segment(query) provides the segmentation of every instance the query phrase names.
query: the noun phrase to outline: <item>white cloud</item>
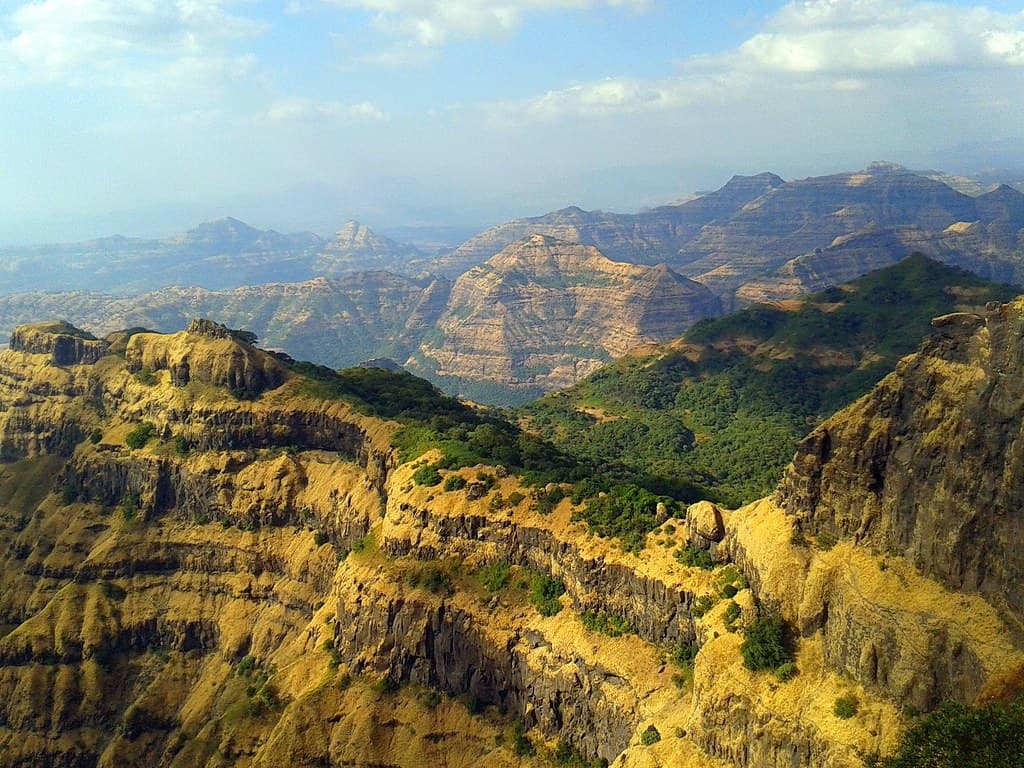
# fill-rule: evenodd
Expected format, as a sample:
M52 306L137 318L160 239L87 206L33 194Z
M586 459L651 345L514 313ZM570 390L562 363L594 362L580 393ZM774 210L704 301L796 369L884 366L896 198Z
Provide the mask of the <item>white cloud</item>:
M585 10L600 6L621 7L640 12L648 6L648 0L324 0L332 4L373 13L378 26L394 34L411 39L424 46L432 47L442 45L450 40L493 36L505 34L517 29L526 13L566 10Z
M1024 14L1002 14L983 8L897 0L809 0L790 3L768 20L763 29L732 51L682 60L677 76L649 81L617 77L586 83L575 83L532 99L494 105L492 112L502 120L515 113L537 118L578 117L673 109L718 100L739 100L756 96L764 89L775 89L790 84L801 89L818 88L850 93L870 89L873 79L898 77L902 73L941 68L945 70L1024 67Z
M159 71L165 76L186 70L193 74L202 67L227 75L248 69L252 57L232 51L236 41L259 35L264 29L261 24L229 13L230 0L44 0L23 4L6 19L8 34L0 37L0 83L9 87L50 82L76 85L93 83L116 84L121 76Z
M970 8L932 3L897 2L876 0L818 0L814 2L791 3L771 20L767 29L748 40L739 48L739 55L750 65L788 72L870 72L956 66L1012 65L1024 63L1024 16L998 13L979 6Z
M316 102L302 98L291 98L280 100L272 104L264 117L271 122L302 121L323 118L345 121L382 121L387 119L387 115L374 103L367 101L349 104L334 101Z

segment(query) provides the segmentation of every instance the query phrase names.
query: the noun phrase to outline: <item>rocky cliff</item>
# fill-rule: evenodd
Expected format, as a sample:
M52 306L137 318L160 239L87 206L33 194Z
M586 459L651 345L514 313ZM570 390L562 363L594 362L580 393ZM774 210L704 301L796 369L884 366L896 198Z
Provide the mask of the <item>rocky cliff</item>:
M1004 693L1019 685L1024 664L1018 614L930 579L899 553L877 554L851 540L815 550L794 534L794 515L768 500L731 513L699 504L685 521L659 508L659 524L633 552L592 533L569 497L546 507L539 500L562 486L533 489L501 467L442 468L434 485L439 451L403 456L392 445L399 425L376 417L216 325L199 323L179 334L133 333L96 362L58 365L46 354L11 349L0 360L0 722L0 766L160 766L526 766L606 760L618 767L659 765L759 768L859 768L862 754L891 750L904 726L899 708ZM773 606L794 628L795 667L782 675L750 671L742 660L743 631ZM857 698L857 716L840 721L832 707L840 695ZM260 370L260 387L231 392ZM391 395L384 389L363 394L378 405Z
M570 385L610 360L639 345L672 339L700 318L720 311L718 300L703 287L676 274L664 266L650 267L611 261L594 248L536 235L513 245L460 277L453 287L445 311L437 321L438 337L427 338L412 362L443 377L527 387L543 391Z
M955 589L979 593L1020 613L1024 600L1018 587L1024 572L1024 561L1018 543L1024 530L1024 519L1020 512L1024 489L1017 476L1023 396L1020 349L1024 336L1024 300L992 305L983 315L955 314L935 319L933 334L917 354L907 358L871 393L815 430L800 448L778 492L779 503L792 513L802 529L814 534L847 537L862 545L908 557L923 571Z

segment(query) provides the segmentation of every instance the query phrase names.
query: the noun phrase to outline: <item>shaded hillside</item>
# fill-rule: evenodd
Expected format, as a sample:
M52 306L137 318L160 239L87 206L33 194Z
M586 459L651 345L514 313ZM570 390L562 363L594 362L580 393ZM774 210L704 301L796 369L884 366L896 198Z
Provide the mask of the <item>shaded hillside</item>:
M699 323L682 338L653 353L634 355L594 374L573 388L549 396L521 410L526 423L564 448L589 459L625 463L636 471L664 479L666 490L679 483L701 486L712 496L733 505L762 496L775 486L799 439L821 420L862 394L892 369L898 359L917 348L933 317L1010 298L1018 292L1011 287L994 284L916 254L895 265L838 288L783 304L755 306L732 315Z

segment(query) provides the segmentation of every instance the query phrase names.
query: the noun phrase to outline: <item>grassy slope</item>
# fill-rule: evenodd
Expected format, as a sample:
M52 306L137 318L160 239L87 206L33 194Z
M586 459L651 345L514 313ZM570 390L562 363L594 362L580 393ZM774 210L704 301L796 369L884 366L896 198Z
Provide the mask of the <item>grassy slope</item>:
M726 317L701 321L679 340L648 356L628 358L597 372L573 388L543 398L519 411L523 424L581 459L621 464L644 478L643 485L684 498L699 494L734 506L770 493L799 441L815 424L870 389L903 356L916 350L934 316L980 307L989 300L1007 301L1020 290L990 282L915 254L896 265L868 275L845 286L815 294L792 306L758 305Z

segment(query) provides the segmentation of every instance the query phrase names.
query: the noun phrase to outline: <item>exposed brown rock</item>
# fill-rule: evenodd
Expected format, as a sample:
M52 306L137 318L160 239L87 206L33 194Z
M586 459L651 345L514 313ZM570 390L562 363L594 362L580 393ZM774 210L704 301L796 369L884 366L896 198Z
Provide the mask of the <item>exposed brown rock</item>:
M719 303L705 288L676 274L665 266L649 267L610 261L594 248L536 235L509 247L456 280L446 310L437 323L443 336L438 342L426 341L414 361L439 375L474 381L490 381L512 386L528 386L546 391L575 383L601 365L639 345L674 338L699 318L719 311Z

